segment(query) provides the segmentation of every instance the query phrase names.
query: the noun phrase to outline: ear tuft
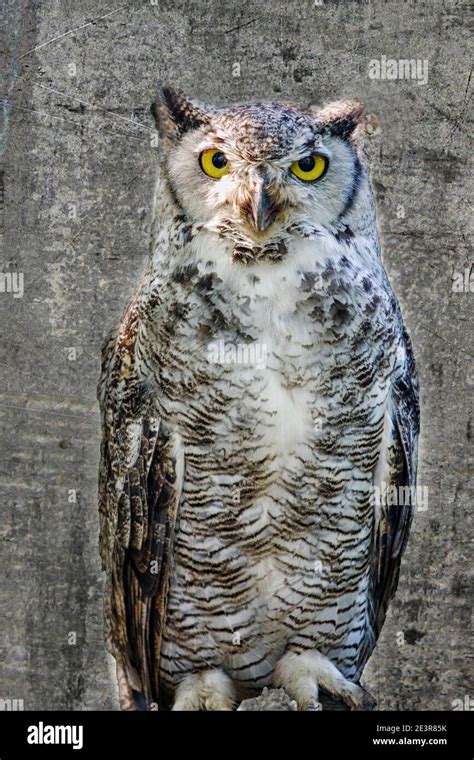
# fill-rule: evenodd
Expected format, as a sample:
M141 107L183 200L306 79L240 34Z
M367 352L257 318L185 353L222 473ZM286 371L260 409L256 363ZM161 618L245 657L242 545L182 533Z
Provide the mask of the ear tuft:
M365 116L365 110L363 105L356 101L344 100L331 103L320 109L312 108L312 113L320 124L322 128L334 135L346 139L350 137L358 126L363 124Z
M200 104L187 98L182 91L165 86L160 91L157 99L152 105L151 110L154 117L157 129L161 137L175 141L188 130L195 129L204 124L209 123L209 112Z

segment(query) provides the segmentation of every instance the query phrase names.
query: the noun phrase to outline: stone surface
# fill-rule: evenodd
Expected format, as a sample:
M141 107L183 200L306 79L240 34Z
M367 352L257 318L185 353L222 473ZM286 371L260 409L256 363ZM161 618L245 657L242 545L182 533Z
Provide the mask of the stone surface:
M297 703L289 697L283 689L272 689L264 688L260 696L243 700L238 707L238 711L297 711Z
M472 498L472 398L474 386L473 293L453 291L453 275L469 268L469 111L471 90L466 3L454 0L349 2L284 0L166 0L110 3L105 0L6 0L6 124L4 194L5 227L0 271L24 274L24 298L0 292L2 328L0 484L2 489L0 627L0 698L23 699L25 709L112 709L118 704L103 644L96 492L99 422L95 393L101 341L120 315L146 261L148 225L158 155L149 108L160 80L184 88L189 94L216 102L271 98L321 102L348 96L362 100L382 124L369 146L385 260L413 337L421 377L422 425L420 487L428 489L428 507L416 515L398 592L376 651L366 671L365 682L382 709L451 709L470 692L470 525L467 510ZM371 59L428 59L428 81L371 79L368 74Z

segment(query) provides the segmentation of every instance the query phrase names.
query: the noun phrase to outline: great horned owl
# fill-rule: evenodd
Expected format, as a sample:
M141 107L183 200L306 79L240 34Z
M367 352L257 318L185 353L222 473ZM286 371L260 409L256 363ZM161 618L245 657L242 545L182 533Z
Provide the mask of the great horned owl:
M228 709L267 686L283 687L300 709L317 709L319 687L356 709L365 703L359 678L378 637L395 586L413 512L418 430L417 381L409 338L380 257L374 200L359 135L364 109L355 102L337 102L321 109L277 102L217 107L190 101L180 92L164 89L154 109L161 141L161 163L155 199L150 263L119 328L105 344L99 393L103 423L100 489L101 553L107 576L105 615L108 647L116 659L121 708ZM382 498L394 490L403 498Z

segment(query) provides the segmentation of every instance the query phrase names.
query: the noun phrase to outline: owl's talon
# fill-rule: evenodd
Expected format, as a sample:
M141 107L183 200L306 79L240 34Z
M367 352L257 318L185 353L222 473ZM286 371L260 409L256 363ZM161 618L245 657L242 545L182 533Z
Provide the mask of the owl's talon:
M333 696L341 699L352 710L365 710L364 703L365 690L357 684L348 680L328 658L316 650L297 654L289 651L277 663L274 674L274 686L283 688L297 703L300 710L309 710L322 709L322 706L315 709L315 704L320 704L318 698L320 687Z
M229 711L234 709L235 701L234 687L230 678L221 669L216 668L188 675L180 682L176 690L172 711Z

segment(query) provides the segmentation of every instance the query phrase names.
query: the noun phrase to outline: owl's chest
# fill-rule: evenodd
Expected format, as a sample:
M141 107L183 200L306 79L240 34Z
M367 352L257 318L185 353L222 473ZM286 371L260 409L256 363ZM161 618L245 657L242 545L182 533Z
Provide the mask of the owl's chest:
M293 457L302 456L304 447L313 439L315 427L320 415L317 365L320 361L315 336L303 325L298 331L280 330L274 325L253 330L251 335L245 341L240 334L229 332L213 337L205 346L205 365L198 355L195 367L196 375L199 379L194 402L209 410L209 416L216 423L209 432L225 461L229 458L271 462L274 469L280 467Z
M186 317L174 323L173 360L175 372L165 380L173 382L193 398L193 402L208 407L211 413L218 416L227 436L231 427L241 430L246 439L261 435L266 428L264 438L285 439L285 446L305 437L304 428L311 420L312 408L317 392L317 382L321 369L321 328L307 310L300 308L304 299L302 294L291 290L281 299L256 296L252 298L236 300L226 294L207 299L198 298L186 312ZM176 363L176 357L182 357L183 361Z
M203 342L199 335L200 318L182 343L189 346L184 373L190 378L188 399L183 398L182 388L169 403L162 401L164 416L178 432L183 443L186 472L180 516L181 526L188 526L195 545L202 542L202 552L212 554L215 549L231 543L244 565L252 555L257 567L261 554L270 555L278 535L278 527L301 497L301 491L311 490L315 475L307 470L317 438L324 409L321 402L318 365L321 361L317 335L310 324L293 316L263 309L246 320L240 314L231 327L230 315L221 327L217 326L209 341ZM291 536L299 528L288 518L287 534ZM204 522L208 525L206 535L195 529ZM271 572L271 564L265 574L267 581Z

